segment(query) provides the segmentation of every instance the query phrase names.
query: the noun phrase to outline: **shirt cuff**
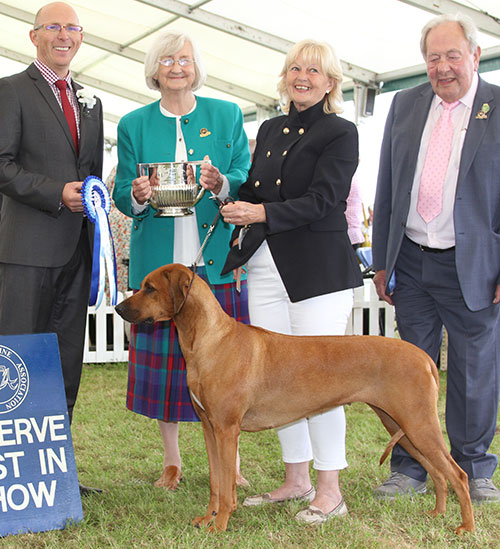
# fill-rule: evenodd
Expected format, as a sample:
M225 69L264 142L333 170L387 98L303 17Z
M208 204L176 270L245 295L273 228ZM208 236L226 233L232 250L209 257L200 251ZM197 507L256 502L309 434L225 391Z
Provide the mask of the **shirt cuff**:
M230 187L228 179L225 175L221 174L220 174L223 181L221 189L219 193L218 194L212 193L223 202L229 195Z
M144 210L148 207L149 203L150 202L147 202L143 204L142 205L137 202L133 194L133 191L131 191L131 201L132 213L135 215L139 215L144 212Z

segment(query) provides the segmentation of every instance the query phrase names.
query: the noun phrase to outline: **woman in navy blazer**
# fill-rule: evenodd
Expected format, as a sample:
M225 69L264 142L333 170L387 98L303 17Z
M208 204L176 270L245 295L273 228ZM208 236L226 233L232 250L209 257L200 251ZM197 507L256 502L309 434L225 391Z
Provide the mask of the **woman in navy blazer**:
M360 269L348 237L345 210L351 180L357 165L358 141L356 126L336 115L340 110L342 73L332 48L326 43L307 40L294 45L287 56L278 87L286 115L267 120L259 130L254 157L248 180L240 189L238 202L225 206L222 211L225 220L236 225L231 248L223 273L245 265L248 272L249 311L251 323L278 332L299 335L343 335L352 308L353 288L362 284ZM310 506L297 515L297 521L319 523L347 512L338 484L338 471L346 466L344 442L345 422L343 408L339 407L309 419L304 419L278 429L286 472L285 483L273 492L247 498L245 505L279 502L296 498L311 502ZM311 485L308 462L313 458L318 474L317 493Z

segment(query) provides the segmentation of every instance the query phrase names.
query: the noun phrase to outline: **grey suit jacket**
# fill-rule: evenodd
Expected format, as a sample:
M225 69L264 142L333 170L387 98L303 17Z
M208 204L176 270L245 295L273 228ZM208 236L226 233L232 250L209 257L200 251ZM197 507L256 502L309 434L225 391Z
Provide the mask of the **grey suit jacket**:
M57 267L68 263L77 245L81 230L83 215L60 207L63 186L69 181L82 181L88 174L101 177L103 156L103 130L102 107L99 99L92 109L81 108L79 155L77 156L66 119L51 89L33 63L23 72L0 80L0 192L3 196L0 217L0 262L43 267ZM74 83L75 90L82 87Z
M496 285L500 283L500 108L496 108L500 101L500 87L488 84L480 78L461 157L454 207L454 219L456 242L456 260L457 274L466 304L472 310L479 310L491 305ZM402 91L395 96L387 119L382 148L374 212L373 239L373 257L375 270L387 269L387 281L394 270L404 234L410 203L410 196L422 134L434 93L429 82L409 90ZM489 104L489 111L484 119L475 118L484 103Z

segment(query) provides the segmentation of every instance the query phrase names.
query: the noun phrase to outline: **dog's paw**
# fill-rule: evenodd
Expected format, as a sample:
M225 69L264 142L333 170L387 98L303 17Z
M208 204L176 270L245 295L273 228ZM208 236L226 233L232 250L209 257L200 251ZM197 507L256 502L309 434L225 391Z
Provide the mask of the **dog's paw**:
M197 516L191 521L192 525L198 528L200 528L208 526L212 523L217 513L215 511L212 513L207 512L207 514L203 516Z

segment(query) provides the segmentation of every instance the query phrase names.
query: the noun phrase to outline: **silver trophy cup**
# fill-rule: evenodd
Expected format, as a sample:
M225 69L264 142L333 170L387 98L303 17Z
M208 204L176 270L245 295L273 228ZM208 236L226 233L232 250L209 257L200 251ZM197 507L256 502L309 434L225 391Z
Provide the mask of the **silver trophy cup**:
M139 163L137 167L138 176L148 176L153 194L150 199L151 206L156 209L155 217L173 217L188 216L193 214L192 208L202 199L205 189L198 184L200 170L199 166L210 161L185 161L177 162Z

